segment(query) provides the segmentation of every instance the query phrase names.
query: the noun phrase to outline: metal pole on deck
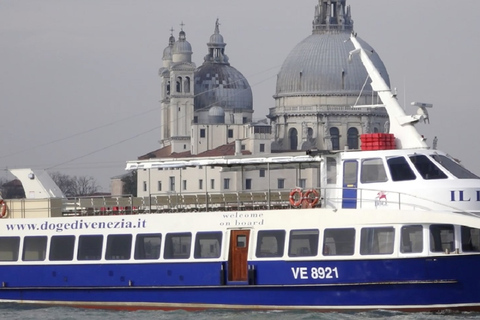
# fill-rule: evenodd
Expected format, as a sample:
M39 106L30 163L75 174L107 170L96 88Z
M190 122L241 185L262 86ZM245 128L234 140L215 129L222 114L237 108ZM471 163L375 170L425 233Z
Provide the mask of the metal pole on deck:
M270 164L268 161L267 165L268 177L268 185L267 189L268 195L267 193L268 208L270 211L271 207L271 195L270 178Z

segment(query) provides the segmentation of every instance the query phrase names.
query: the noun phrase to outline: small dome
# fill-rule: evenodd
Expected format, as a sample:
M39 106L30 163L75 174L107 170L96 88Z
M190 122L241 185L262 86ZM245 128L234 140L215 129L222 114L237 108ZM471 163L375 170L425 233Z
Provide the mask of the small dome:
M182 30L179 34L179 40L174 43L172 51L172 54L190 54L192 53L192 49L191 45L186 39L186 35L184 31Z
M354 55L349 63L349 53L355 48L349 40L350 32L332 32L330 33L315 33L300 42L290 53L283 64L277 78L276 97L295 95L318 95L359 94L367 79L367 73L358 55ZM372 52L371 59L384 77L385 81L389 84L389 78L385 67L379 56L369 45L359 38L357 38L365 49ZM372 91L368 81L363 92Z
M169 46L165 48L163 52L163 60L171 60L172 58L172 48L173 47Z
M211 35L209 43L214 44L224 44L224 39L222 35L218 33L216 33Z
M175 42L175 38L172 34L169 39L169 45L164 49L163 54L163 60L172 60L172 52L173 46Z
M209 116L214 116L212 117L220 116L224 116L225 114L225 113L222 107L216 106L214 106L210 108L208 114L209 112Z

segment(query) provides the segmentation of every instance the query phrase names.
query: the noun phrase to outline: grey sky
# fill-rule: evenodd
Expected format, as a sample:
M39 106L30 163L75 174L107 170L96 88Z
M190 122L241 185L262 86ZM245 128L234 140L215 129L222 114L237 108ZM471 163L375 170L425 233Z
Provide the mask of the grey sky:
M181 21L194 51L193 61L200 66L207 51L206 43L213 32L216 18L220 19L220 30L227 44L226 51L232 65L245 75L253 89L255 118L263 118L274 105L275 81L282 62L295 45L310 34L316 0L263 0L259 1L191 0L166 1L162 0L0 0L0 169L27 167L50 169L72 175L86 175L95 177L104 190L108 191L109 177L124 173L125 162L159 147L160 81L158 74L163 50L167 45L171 26L177 38ZM480 141L477 137L478 109L476 101L480 71L479 51L480 47L480 0L466 0L457 3L445 0L346 0L351 7L357 33L377 50L389 71L392 86L397 88L399 100L429 102L435 105L430 114L431 124L418 126L431 143L435 134L439 139L439 148L459 159L475 173L480 174ZM409 106L407 112L417 112Z

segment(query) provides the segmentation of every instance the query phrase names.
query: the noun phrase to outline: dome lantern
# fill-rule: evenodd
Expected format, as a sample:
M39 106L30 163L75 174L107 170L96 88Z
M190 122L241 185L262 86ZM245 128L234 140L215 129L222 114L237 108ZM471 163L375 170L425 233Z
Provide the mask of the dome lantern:
M344 31L353 31L353 21L351 18L350 6L346 6L346 0L319 0L319 4L315 7L315 16L312 24L313 26L313 33L322 33L329 32L337 30Z

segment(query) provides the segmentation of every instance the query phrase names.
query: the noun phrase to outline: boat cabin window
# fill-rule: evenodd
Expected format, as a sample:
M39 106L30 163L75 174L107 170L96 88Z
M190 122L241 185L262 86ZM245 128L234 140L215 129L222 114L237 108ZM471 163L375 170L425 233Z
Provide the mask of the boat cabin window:
M288 253L289 257L316 256L318 252L319 234L319 230L292 230L290 233L289 249Z
M24 239L22 259L24 261L41 261L45 260L46 256L46 252L47 238L46 236L26 236Z
M480 231L479 229L462 226L461 228L462 250L464 252L480 252Z
M52 261L69 261L73 260L74 254L75 236L52 236L50 241L50 245L49 260Z
M432 158L446 169L456 177L459 179L480 179L480 177L477 176L450 158L443 155L438 155L434 154L436 155L431 155Z
M105 256L105 260L126 260L130 259L132 243L132 234L127 234L125 235L108 235L107 240L107 244Z
M166 235L165 242L164 255L164 259L189 259L191 250L192 233L170 233Z
M454 225L430 225L430 250L433 252L453 252L455 248L454 237Z
M354 255L355 233L355 228L342 228L340 229L325 229L324 235L323 250L323 256L338 255Z
M78 251L77 256L77 260L100 260L101 258L103 242L103 235L84 235L79 237Z
M410 159L422 177L427 180L440 179L445 179L447 178L446 174L437 167L427 156L423 155L411 155Z
M220 257L221 250L222 236L222 232L199 232L196 236L194 255L194 257L198 259L205 258L216 258Z
M327 157L326 165L327 167L327 184L336 184L337 176L337 164L336 159L331 157Z
M416 177L413 171L404 157L395 157L387 159L387 164L393 181L402 181L415 180Z
M137 260L154 259L159 259L160 257L161 238L161 234L138 234L136 238L134 258Z
M362 228L361 232L360 249L360 254L363 255L392 254L393 253L394 247L394 243L395 231L393 227L378 227L374 228Z
M423 252L423 226L419 225L412 225L408 226L403 226L401 230L401 240L400 253L419 253Z
M285 234L285 230L270 230L266 231L259 231L258 234L257 239L256 257L269 257L267 258L276 257L282 257L284 252Z
M17 261L18 259L19 247L20 241L20 237L0 237L0 261Z
M388 180L387 177L383 162L381 158L374 159L366 159L362 161L361 174L361 183L372 183L385 182Z
M348 187L352 187L356 185L357 181L357 169L358 165L356 161L345 161L344 164L344 177L343 184Z

